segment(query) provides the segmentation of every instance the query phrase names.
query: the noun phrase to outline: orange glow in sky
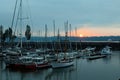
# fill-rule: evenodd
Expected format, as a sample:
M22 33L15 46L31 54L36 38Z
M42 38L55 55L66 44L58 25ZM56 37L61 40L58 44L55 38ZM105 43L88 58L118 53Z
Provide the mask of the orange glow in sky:
M84 37L84 35L82 34L78 35L81 37Z
M101 26L97 27L85 26L86 27L81 27L77 29L77 35L74 29L72 32L72 36L85 37L98 36L109 36L120 35L119 33L120 31L118 27L108 26L103 26L99 27Z

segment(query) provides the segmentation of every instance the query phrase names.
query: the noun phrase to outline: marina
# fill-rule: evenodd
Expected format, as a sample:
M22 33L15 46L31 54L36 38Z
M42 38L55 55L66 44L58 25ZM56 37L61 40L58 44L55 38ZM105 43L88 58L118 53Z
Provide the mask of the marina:
M4 5L4 11L1 7L1 17L0 21L3 21L0 27L0 80L120 80L120 39L118 25L119 27L119 21L120 20L116 21L117 14L107 16L111 13L112 9L113 10L118 12L117 8L113 9L111 4L109 5L110 1L104 4L104 6L98 7L98 3L100 4L104 2L97 2L93 1L93 2L77 0L75 1L69 0L71 1L65 1L61 0L60 2L54 0L50 1L16 0L10 2L10 4L8 5L9 1L0 1ZM5 8L6 5L9 6L8 8ZM95 12L96 9L99 12ZM96 5L91 5L91 3ZM74 3L75 5L71 7ZM14 1L15 3L13 7ZM113 2L110 3L115 4ZM5 25L6 27L2 26Z
M89 59L82 57L84 58L78 58L74 59L74 65L69 67L62 68L58 68L56 69L49 67L51 68L44 69L30 70L29 71L23 70L17 70L8 68L7 69L5 64L4 61L0 61L0 80L118 80L120 77L120 51L113 51L112 54L104 58L97 59L91 60L87 60Z

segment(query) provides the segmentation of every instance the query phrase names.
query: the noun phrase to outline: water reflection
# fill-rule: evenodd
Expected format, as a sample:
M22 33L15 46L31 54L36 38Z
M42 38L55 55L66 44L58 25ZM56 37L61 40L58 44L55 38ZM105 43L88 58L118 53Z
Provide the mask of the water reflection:
M109 55L105 58L102 58L102 59L105 64L109 64L111 61L111 55Z
M45 77L45 80L70 80L70 79L72 75L71 74L73 73L71 72L75 70L74 67L67 67L69 68L64 68L56 69L52 69L50 73Z

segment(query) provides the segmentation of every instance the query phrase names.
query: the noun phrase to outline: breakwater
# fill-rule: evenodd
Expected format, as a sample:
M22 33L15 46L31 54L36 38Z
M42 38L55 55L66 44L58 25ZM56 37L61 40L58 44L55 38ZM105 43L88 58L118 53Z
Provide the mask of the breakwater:
M50 48L48 49L56 48L60 48L65 49L65 48L69 49L67 48L71 49L70 48L74 50L77 49L83 49L87 47L96 47L96 50L100 50L102 48L106 46L108 46L112 47L112 50L120 50L120 41L82 41L74 42L62 41L60 42L22 42L23 49L24 48L42 48L40 47L45 48ZM5 42L7 43L2 43L1 46L8 46L12 44L10 43ZM11 45L15 45L14 46L18 44L18 42L16 42ZM17 45L20 46L20 45L21 44Z

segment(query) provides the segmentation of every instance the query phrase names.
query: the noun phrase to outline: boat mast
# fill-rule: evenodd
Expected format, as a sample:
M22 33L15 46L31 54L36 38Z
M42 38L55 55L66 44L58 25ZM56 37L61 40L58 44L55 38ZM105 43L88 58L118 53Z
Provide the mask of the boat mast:
M55 52L55 20L53 20L53 28L54 32L53 35L54 33L53 44L53 48Z
M20 14L20 43L21 43L20 47L22 48L22 0L20 0L20 12L19 10Z
M65 39L67 42L68 36L68 21L64 24L65 26Z
M47 24L45 24L45 47L47 50Z
M68 22L69 21L65 22L64 27L65 25L65 49L64 47L65 51L63 52L65 52L64 57L65 60L66 58L66 54L67 48L68 36Z
M69 39L70 43L70 49L72 50L71 38L71 24L69 24L70 31L70 35Z
M59 49L59 47L55 50L57 50L57 61L59 60L58 55L59 51L58 50L61 49L60 42L60 35L59 30L58 28L58 33L57 38L58 44L60 47Z
M54 39L55 37L55 20L53 20L53 24L54 32Z
M76 40L77 38L77 28L75 26L75 30ZM77 50L77 39L76 41L76 52Z
M60 37L59 28L58 30L58 34L57 38L58 42L60 41Z
M12 18L11 26L10 26L13 31L13 26L15 18L17 5L18 0L16 0L14 10ZM11 35L11 40L9 42L10 46L14 45L13 44L13 39ZM14 35L15 35L15 31L14 33L11 34Z
M38 38L38 42L39 44L41 39L39 39L40 38L40 31L40 29L38 32L38 36L39 38ZM41 46L37 45L39 49L39 47Z
M40 46L37 47L42 49L42 31L40 29L38 34L39 36L38 40L39 38L38 42L40 43Z
M17 5L18 0L16 0L15 5L15 6L12 19L11 30L13 27L13 26L15 18L16 11Z

